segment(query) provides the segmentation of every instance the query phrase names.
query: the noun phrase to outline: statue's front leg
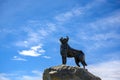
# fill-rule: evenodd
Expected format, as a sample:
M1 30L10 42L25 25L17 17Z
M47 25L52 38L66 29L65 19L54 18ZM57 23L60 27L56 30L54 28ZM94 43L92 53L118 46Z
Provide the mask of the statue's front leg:
M80 67L78 58L76 57L74 57L76 65L79 67Z
M62 64L66 64L66 56L62 56Z
M67 57L67 53L66 49L62 49L61 47L61 53L60 51L62 58L62 64L66 64L67 60L66 61Z

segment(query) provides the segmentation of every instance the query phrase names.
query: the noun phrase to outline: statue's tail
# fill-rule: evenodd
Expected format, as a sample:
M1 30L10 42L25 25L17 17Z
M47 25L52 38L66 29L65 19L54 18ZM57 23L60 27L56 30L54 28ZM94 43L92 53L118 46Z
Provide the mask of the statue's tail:
M81 52L80 50L80 53L78 57L81 62L84 66L87 66L87 63L85 61L85 55L82 50Z

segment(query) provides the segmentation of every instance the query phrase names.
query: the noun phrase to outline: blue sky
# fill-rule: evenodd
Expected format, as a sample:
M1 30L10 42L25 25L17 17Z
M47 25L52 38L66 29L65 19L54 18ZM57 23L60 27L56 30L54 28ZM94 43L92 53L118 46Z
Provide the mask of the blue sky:
M60 65L61 63L61 57L59 51L60 43L58 38L63 37L69 36L70 40L68 41L70 46L76 49L83 50L86 56L86 61L88 65L87 68L89 71L102 78L102 80L120 80L120 67L119 69L120 63L120 0L0 0L0 55L0 80L42 80L42 74L45 68L53 66ZM76 65L73 59L68 59L67 65L77 66Z

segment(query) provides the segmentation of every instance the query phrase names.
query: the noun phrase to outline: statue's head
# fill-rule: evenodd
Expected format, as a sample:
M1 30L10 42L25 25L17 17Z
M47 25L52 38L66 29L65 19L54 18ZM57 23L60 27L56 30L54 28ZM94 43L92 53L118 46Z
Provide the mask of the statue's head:
M62 44L66 44L68 42L69 38L67 35L66 38L61 37L60 40L60 41Z

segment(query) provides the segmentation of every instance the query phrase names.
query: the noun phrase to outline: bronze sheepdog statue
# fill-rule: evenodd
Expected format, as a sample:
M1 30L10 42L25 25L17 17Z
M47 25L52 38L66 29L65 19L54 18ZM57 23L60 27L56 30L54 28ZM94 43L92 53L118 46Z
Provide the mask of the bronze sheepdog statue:
M76 63L78 67L80 67L79 62L81 62L81 65L82 63L84 70L86 65L87 66L86 62L85 61L85 57L84 53L80 50L78 50L71 48L68 44L69 37L68 36L65 38L61 37L60 40L61 44L60 48L60 52L62 57L62 64L66 64L67 58L67 57L70 58L74 57L75 61L75 63Z

